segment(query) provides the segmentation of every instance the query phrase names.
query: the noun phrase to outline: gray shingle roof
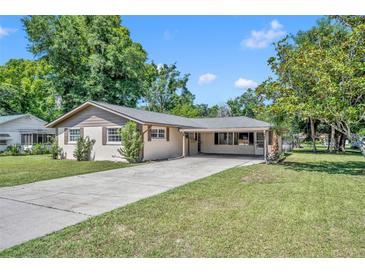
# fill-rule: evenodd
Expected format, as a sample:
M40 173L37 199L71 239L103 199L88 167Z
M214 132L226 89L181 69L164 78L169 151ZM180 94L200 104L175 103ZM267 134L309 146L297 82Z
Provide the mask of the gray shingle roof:
M259 128L268 127L272 126L269 123L247 117L240 116L238 117L231 117L209 118L196 118L192 119L199 127L204 128L209 128L213 129L216 128Z
M264 128L272 126L269 123L262 121L246 117L232 117L210 118L189 118L173 115L142 110L138 109L115 105L107 103L101 102L91 101L92 103L119 113L144 123L161 124L173 125L188 128Z
M21 114L19 115L10 115L0 116L0 124L1 124L12 121L13 120L26 116L25 114Z

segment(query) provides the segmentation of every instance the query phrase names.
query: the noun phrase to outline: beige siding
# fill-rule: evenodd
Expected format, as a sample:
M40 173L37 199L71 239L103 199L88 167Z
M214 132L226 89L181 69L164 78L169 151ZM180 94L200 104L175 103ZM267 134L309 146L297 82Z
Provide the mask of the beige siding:
M61 128L76 127L92 127L113 126L119 126L124 125L128 120L117 115L104 110L93 106L89 106L84 110L77 113L71 117L56 126Z
M201 152L204 153L228 154L239 154L254 155L255 153L255 147L252 145L243 146L241 145L215 145L214 142L214 133L212 132L210 133L201 133Z
M168 142L165 137L165 139L151 139L151 141L148 141L147 125L142 126L144 134L143 138L144 144L144 160L152 160L163 159L174 158L182 156L182 133L178 132L178 128L172 127L171 126L169 130L170 134L170 139ZM166 127L162 127L152 126L152 128L162 128L166 129Z
M121 161L125 161L121 156L118 151L122 144L110 144L102 145L102 127L84 127L84 137L88 137L95 140L95 144L94 144L91 156L93 160L100 160ZM64 145L64 128L58 128L58 142L59 146L63 149L63 158L68 159L74 159L73 155L76 145L74 144L70 144Z

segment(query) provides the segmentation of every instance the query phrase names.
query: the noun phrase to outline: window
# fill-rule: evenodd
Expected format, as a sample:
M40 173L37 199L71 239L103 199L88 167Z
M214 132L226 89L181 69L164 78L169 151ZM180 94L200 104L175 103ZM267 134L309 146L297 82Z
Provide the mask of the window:
M33 134L21 134L21 145L32 145L33 143Z
M165 137L165 129L152 129L151 132L151 138L154 139L164 139Z
M0 140L0 145L7 145L7 140Z
M47 134L29 133L24 133L26 134L21 134L21 145L25 145L42 144L50 144L52 139L54 136L54 134Z
M80 137L80 129L69 129L69 142L77 142L77 141Z
M121 141L121 136L119 130L121 129L117 128L107 128L107 141L110 143L117 143L115 142L120 143Z
M214 139L215 145L232 145L233 143L233 133L221 132L223 133L215 133L215 135Z
M254 145L254 133L252 132L242 132L238 133L238 145Z

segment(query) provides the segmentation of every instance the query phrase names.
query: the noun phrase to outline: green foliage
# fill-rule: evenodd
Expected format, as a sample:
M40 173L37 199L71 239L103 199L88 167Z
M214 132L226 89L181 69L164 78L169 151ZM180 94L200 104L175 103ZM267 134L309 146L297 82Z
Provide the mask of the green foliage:
M91 158L91 154L93 146L95 142L95 140L90 140L90 138L88 137L80 137L77 142L76 145L73 155L77 160L78 161L89 161Z
M287 37L276 44L276 56L269 59L269 64L276 75L277 80L269 79L260 85L257 89L258 94L272 103L269 108L272 115L298 116L302 119L318 120L333 127L348 138L352 138L352 132L365 118L365 95L364 91L365 85L364 70L365 62L364 58L365 50L365 24L362 17L355 17L347 18L338 17L336 22L327 18L318 22L317 26L306 32L301 32L292 37ZM342 22L350 20L350 25Z
M58 139L57 138L53 138L51 142L51 147L50 151L52 158L53 159L57 159L61 156L63 149L59 147L58 143Z
M48 75L54 84L58 93L62 98L63 111L67 111L83 103L87 100L98 100L116 104L134 107L144 93L146 68L145 63L147 55L141 45L132 41L128 29L122 26L120 16L29 16L22 19L29 42L29 49L34 55L46 60L52 68L52 72Z
M48 145L42 144L35 144L32 146L31 153L32 154L34 155L49 154L50 152L48 148Z
M257 116L257 111L264 106L262 97L257 96L254 90L252 89L247 89L242 95L234 98L227 101L227 105L229 106L231 115L234 116L246 116L252 118L256 118Z
M51 121L52 120L61 114L60 110L57 106L55 100L55 95L56 93L51 82L48 78L51 68L44 60L34 61L20 59L18 60L12 59L2 66L0 66L0 114L29 113L47 121Z
M10 155L14 156L21 155L21 145L19 144L13 144L9 146L8 146L4 152L2 153L5 155Z
M141 133L138 131L136 123L132 121L128 121L123 127L120 132L121 137L122 141L122 145L120 149L118 149L118 151L121 155L123 157L129 162L132 163L140 161L140 156L141 150L143 146Z
M153 80L150 87L147 91L145 98L147 105L148 110L152 111L161 112L168 112L172 110L176 105L184 104L188 104L192 105L194 97L191 93L186 86L189 78L189 75L180 76L181 73L178 71L175 64L169 65L164 64L164 65L158 67L154 64L152 64L154 71ZM178 95L181 93L181 96Z

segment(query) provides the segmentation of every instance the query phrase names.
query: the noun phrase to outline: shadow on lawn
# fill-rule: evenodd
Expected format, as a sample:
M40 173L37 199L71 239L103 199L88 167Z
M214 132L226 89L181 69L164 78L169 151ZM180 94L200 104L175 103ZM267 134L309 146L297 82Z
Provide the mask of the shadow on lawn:
M365 161L357 161L335 162L326 161L318 162L305 162L305 163L285 161L281 165L288 169L292 169L296 171L305 171L320 172L324 172L330 174L342 174L346 175L365 176Z
M326 150L317 150L317 152L314 152L310 149L296 149L295 152L297 154L313 154L311 155L320 154L336 155L343 156L348 156L361 155L361 154L360 150L350 149L346 150L346 152L334 153L330 153Z

